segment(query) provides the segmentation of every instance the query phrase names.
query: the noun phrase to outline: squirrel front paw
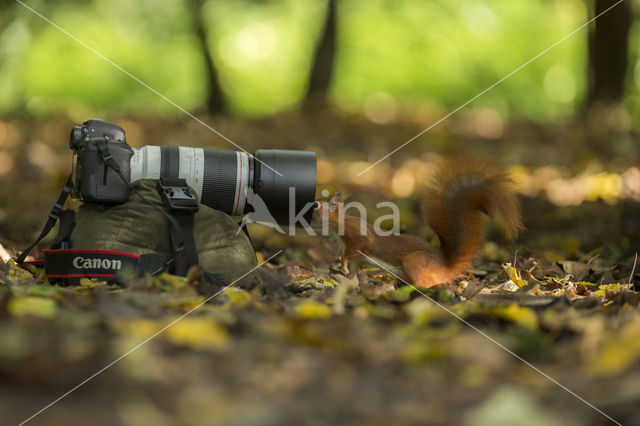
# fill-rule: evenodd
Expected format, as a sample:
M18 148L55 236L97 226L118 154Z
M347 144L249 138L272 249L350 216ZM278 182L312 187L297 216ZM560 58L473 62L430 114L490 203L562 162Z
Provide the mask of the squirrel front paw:
M348 260L341 257L340 259L341 263L340 271L344 274L348 276L349 273Z

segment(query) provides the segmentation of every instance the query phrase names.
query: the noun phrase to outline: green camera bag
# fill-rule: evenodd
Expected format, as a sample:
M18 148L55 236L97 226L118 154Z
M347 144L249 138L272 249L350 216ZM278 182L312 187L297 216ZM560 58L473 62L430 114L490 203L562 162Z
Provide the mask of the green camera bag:
M167 218L157 208L167 210L158 191L156 180L147 179L134 182L132 192L128 202L112 206L105 206L87 203L83 204L76 213L74 230L71 235L71 248L81 250L108 250L125 252L137 255L155 253L169 256L172 252L171 240ZM227 214L201 204L195 215L193 231L200 266L223 283L229 284L247 274L237 284L248 283L254 280L254 273L247 273L255 268L257 264L256 256L250 240L245 233L239 230L238 224Z

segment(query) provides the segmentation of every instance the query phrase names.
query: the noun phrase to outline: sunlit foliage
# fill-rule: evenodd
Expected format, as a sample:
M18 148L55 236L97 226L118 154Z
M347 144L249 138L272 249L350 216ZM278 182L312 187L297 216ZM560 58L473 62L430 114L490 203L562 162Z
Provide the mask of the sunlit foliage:
M332 102L341 109L364 114L374 122L388 122L401 115L414 115L418 119L455 108L502 78L586 22L588 13L582 0L495 2L460 0L425 2L417 1L357 0L339 3L336 66L331 91ZM220 80L232 113L251 116L268 115L296 105L303 97L308 79L312 55L323 25L326 3L321 0L282 0L254 1L208 0L203 10L209 33L208 44L220 73ZM64 112L78 119L101 112L122 112L127 114L177 116L181 111L91 51L16 3L13 19L0 29L0 112L24 111L38 115ZM56 24L188 111L197 111L205 102L205 67L190 20L189 3L183 0L141 1L97 0L90 2L31 4ZM488 117L488 122L499 123L515 116L544 122L571 113L584 99L587 30L582 30L521 70L470 105Z

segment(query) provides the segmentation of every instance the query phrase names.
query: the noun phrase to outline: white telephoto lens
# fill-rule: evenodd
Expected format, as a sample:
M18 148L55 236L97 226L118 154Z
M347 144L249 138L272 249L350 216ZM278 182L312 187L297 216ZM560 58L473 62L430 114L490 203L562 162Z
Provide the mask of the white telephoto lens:
M180 146L179 149L180 160L179 171L179 178L185 179L187 183L196 193L198 199L200 201L203 187L204 163L204 148L198 148L184 147Z
M133 155L130 162L131 174L131 183L141 179L159 179L163 176L162 163L162 150L160 146L147 145L141 148L133 148ZM179 166L178 177L186 180L187 184L196 192L196 195L199 201L202 195L203 186L204 164L204 148L178 147Z

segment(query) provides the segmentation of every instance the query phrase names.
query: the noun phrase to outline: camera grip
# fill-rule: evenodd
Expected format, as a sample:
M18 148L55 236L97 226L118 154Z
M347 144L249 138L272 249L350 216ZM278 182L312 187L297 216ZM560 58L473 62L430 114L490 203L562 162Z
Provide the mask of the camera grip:
M89 144L86 149L79 152L76 171L77 175L76 179L78 186L77 191L80 198L83 202L114 204L123 203L129 200L130 186L130 162L133 152L129 146L119 142L108 142L108 150L120 169L120 173L126 178L126 182L119 176L117 172L106 164L95 144Z

